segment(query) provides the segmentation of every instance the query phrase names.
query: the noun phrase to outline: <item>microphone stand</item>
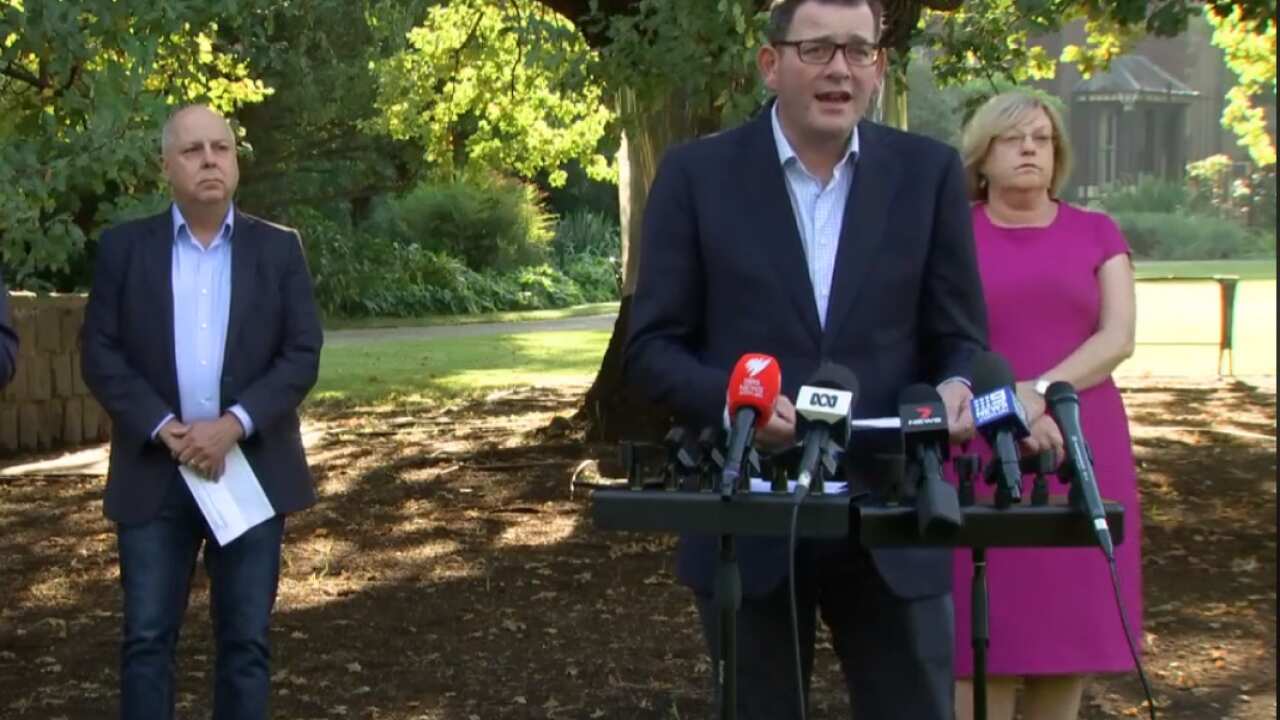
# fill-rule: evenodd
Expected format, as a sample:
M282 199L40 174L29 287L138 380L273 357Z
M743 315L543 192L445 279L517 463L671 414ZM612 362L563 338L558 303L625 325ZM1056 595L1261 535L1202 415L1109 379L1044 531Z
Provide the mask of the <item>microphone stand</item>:
M975 720L987 720L986 661L990 638L988 603L988 589L986 575L986 548L975 544L971 549L973 568L971 583L971 643L973 658L973 711ZM957 457L955 463L958 479L961 506L972 506L975 501L974 493L975 479L981 472L981 457L973 455Z
M734 535L723 531L719 537L718 558L713 592L718 612L718 652L716 678L720 716L726 720L737 720L737 633L736 618L742 602L741 576L737 561ZM758 454L753 464L750 453L744 453L742 464L738 468L721 467L720 488L722 502L732 502L736 494L740 492L743 484L742 474L750 472L751 467L759 465ZM754 433L748 430L745 445L750 451ZM749 477L744 480L749 484Z

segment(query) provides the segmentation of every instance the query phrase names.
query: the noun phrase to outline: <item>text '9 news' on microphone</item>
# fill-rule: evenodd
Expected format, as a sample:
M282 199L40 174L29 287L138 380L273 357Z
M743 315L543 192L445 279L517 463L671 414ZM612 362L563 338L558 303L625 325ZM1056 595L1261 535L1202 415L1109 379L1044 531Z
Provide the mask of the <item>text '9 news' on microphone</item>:
M797 435L803 437L803 449L797 475L797 495L801 497L807 494L829 440L834 440L843 449L848 445L850 429L849 416L857 400L859 385L855 374L845 366L825 362L799 391L796 399Z
M739 482L747 449L752 443L756 429L765 425L772 416L775 402L781 388L781 371L777 361L773 356L757 353L749 353L742 356L735 366L730 378L727 395L727 405L731 425L726 457L721 480L722 499L728 499L735 491Z
M995 352L983 352L974 357L972 378L973 388L972 410L975 424L995 453L998 464L996 503L998 507L1006 507L1010 503L1019 501L1021 497L1021 473L1017 440L1027 437L1030 433L1024 410L1016 395L1014 376L1006 360Z
M1071 495L1078 505L1078 509L1088 515L1093 526L1100 546L1109 562L1114 559L1114 547L1093 467L1092 454L1084 437L1080 419L1080 403L1078 395L1072 385L1064 381L1057 381L1050 384L1045 395L1048 410L1062 433L1066 450L1066 465L1075 487Z
M899 407L901 426L907 459L916 463L921 471L916 495L919 535L944 535L956 532L963 522L956 490L944 481L942 475L942 462L947 459L949 452L949 436L946 409L938 390L926 384L920 383L906 387L899 396Z

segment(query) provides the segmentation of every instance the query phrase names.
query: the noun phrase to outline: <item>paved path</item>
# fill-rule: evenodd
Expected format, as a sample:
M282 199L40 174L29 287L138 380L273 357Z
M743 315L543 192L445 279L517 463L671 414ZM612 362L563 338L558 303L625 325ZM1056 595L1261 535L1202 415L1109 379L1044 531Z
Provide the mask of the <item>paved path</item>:
M556 331L594 330L611 331L616 319L616 313L593 316L576 317L551 320L498 323L483 323L413 327L398 327L334 330L325 332L325 346L329 347L400 340L462 337Z

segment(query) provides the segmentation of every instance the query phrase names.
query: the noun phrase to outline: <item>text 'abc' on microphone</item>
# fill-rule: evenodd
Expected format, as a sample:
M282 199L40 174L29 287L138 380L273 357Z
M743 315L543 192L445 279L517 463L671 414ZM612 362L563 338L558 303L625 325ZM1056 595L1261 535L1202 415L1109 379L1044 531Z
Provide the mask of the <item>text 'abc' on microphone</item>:
M747 353L740 357L731 374L727 392L727 406L730 418L730 431L721 486L722 497L727 498L735 492L741 475L744 457L754 438L754 431L765 424L771 419L775 402L781 388L781 372L777 359L769 355L758 353Z
M998 486L1003 490L997 496L1003 496L1012 502L1019 502L1021 495L1021 473L1017 440L1027 437L1030 433L1024 409L1016 396L1014 375L1006 360L999 354L987 351L976 355L972 367L972 385L973 389L972 412L977 429L994 451L998 465Z
M856 375L846 367L833 363L823 363L797 394L796 407L798 436L802 437L802 452L798 471L796 493L802 496L807 493L829 441L834 441L842 450L848 446L850 431L850 415L858 399L859 385Z

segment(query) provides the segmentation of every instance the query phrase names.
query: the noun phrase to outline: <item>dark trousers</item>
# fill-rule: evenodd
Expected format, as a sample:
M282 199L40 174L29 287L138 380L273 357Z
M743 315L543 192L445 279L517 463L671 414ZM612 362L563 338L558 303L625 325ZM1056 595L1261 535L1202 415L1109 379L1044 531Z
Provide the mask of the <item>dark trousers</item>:
M954 623L950 594L905 600L892 594L864 550L839 543L802 543L797 554L797 615L806 704L813 662L817 612L830 630L851 699L852 715L857 720L950 720L954 717L952 664ZM799 717L796 670L788 585L784 582L765 595L744 598L737 619L738 665L738 717L744 720L788 720ZM694 594L714 669L717 654L719 613L713 597Z
M211 586L210 612L215 634L214 720L255 720L267 717L269 686L268 626L278 584L284 518L279 515L253 528L223 548L218 546L182 478L176 474L158 515L143 524L118 526L117 533L124 601L124 622L121 661L121 720L162 720L174 718L175 684L175 652L199 551L204 546L204 562Z

